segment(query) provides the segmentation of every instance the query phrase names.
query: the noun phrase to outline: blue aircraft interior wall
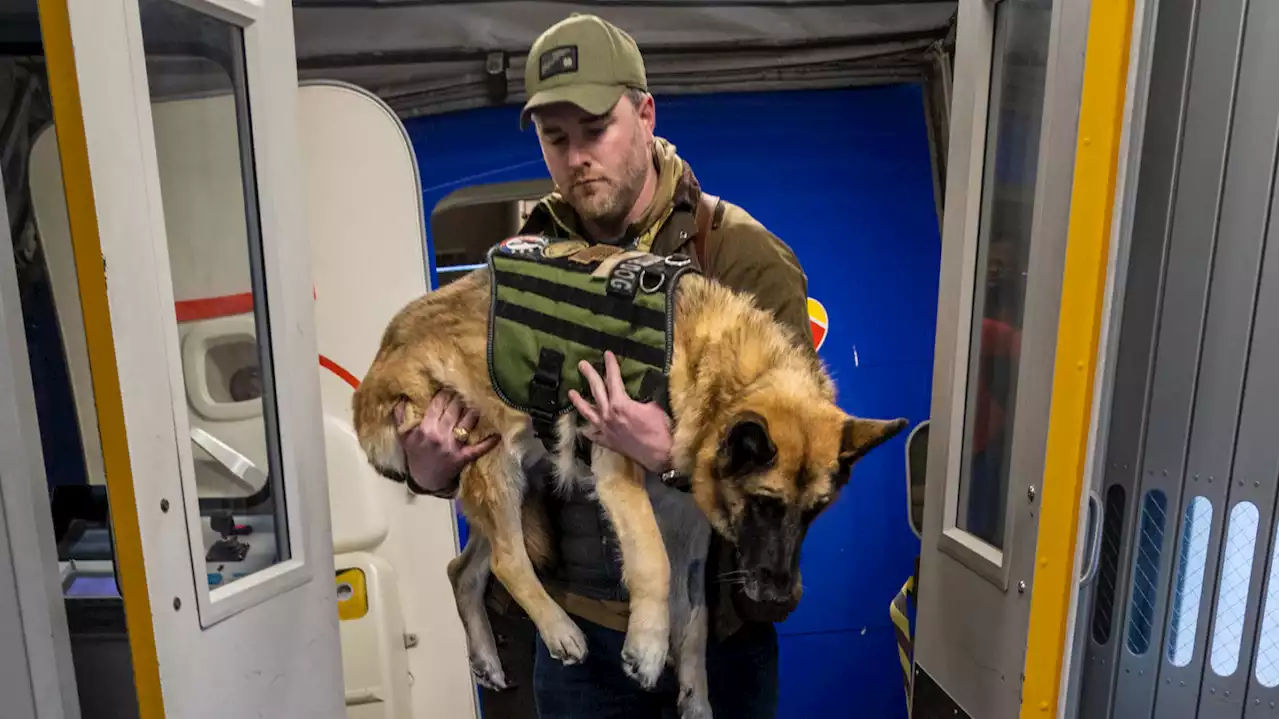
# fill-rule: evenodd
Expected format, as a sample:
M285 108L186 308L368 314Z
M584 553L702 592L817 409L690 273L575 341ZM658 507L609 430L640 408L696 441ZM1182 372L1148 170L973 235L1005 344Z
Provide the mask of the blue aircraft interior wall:
M913 84L856 89L660 97L657 114L658 134L673 142L705 188L745 208L794 249L808 277L810 294L827 308L830 328L820 353L836 380L841 407L862 417L906 417L913 426L929 416L940 247L921 90ZM920 547L906 520L904 433L861 460L840 500L815 522L805 543L802 564L804 597L794 615L780 625L780 717L846 716L856 701L858 716L905 717L902 682L888 605L911 571ZM419 161L427 213L443 198L460 187L547 177L535 137L518 129L518 108L503 106L412 120L406 123Z

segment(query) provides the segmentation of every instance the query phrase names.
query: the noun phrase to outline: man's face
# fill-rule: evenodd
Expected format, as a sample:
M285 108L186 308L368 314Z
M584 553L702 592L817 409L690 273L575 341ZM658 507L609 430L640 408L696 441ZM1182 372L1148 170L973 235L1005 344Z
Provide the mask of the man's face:
M574 105L561 103L535 110L534 119L546 165L558 189L583 219L612 230L621 231L644 186L651 159L650 150L654 125L653 99L646 95L639 107L625 96L604 116L592 116Z

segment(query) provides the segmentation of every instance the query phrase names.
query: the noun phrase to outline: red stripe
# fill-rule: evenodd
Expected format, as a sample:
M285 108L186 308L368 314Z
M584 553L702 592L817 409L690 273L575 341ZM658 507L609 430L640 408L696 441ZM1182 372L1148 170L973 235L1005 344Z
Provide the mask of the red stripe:
M360 385L360 381L351 373L326 356L320 354L319 359L320 365L332 372L354 389L358 389Z
M178 322L188 322L234 315L252 313L254 306L253 296L251 292L244 293L179 301L175 302L176 318ZM317 299L317 294L313 285L313 300Z
M253 313L254 303L252 292L232 295L188 300L175 302L176 321L187 322L241 314Z

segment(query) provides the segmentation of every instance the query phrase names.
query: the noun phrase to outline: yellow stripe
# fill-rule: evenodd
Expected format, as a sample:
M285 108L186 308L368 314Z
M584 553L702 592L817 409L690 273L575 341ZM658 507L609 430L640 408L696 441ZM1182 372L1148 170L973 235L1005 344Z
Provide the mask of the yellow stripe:
M1098 339L1103 306L1118 157L1122 129L1134 0L1094 0L1091 4L1061 302L1043 486L1043 508L1039 525L1021 714L1022 719L1056 714L1069 607L1077 586L1073 570L1079 510L1090 425Z
M904 635L910 636L908 619L896 605L892 605L890 610L891 622L903 631Z
M138 703L141 719L163 719L164 713L157 654L139 524L107 294L107 288L72 39L67 0L38 0L39 14L80 297L111 512L115 550L123 598Z

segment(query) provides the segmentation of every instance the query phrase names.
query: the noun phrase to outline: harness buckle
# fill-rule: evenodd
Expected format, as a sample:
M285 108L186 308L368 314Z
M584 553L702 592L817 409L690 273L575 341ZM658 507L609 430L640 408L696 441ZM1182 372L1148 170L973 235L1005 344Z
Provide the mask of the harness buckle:
M549 348L541 348L537 367L530 381L529 390L530 415L536 437L549 449L555 444L555 424L564 355L560 352Z
M646 266L641 272L639 280L639 284L640 290L646 293L655 293L664 285L666 278L666 274L660 270L655 271Z

